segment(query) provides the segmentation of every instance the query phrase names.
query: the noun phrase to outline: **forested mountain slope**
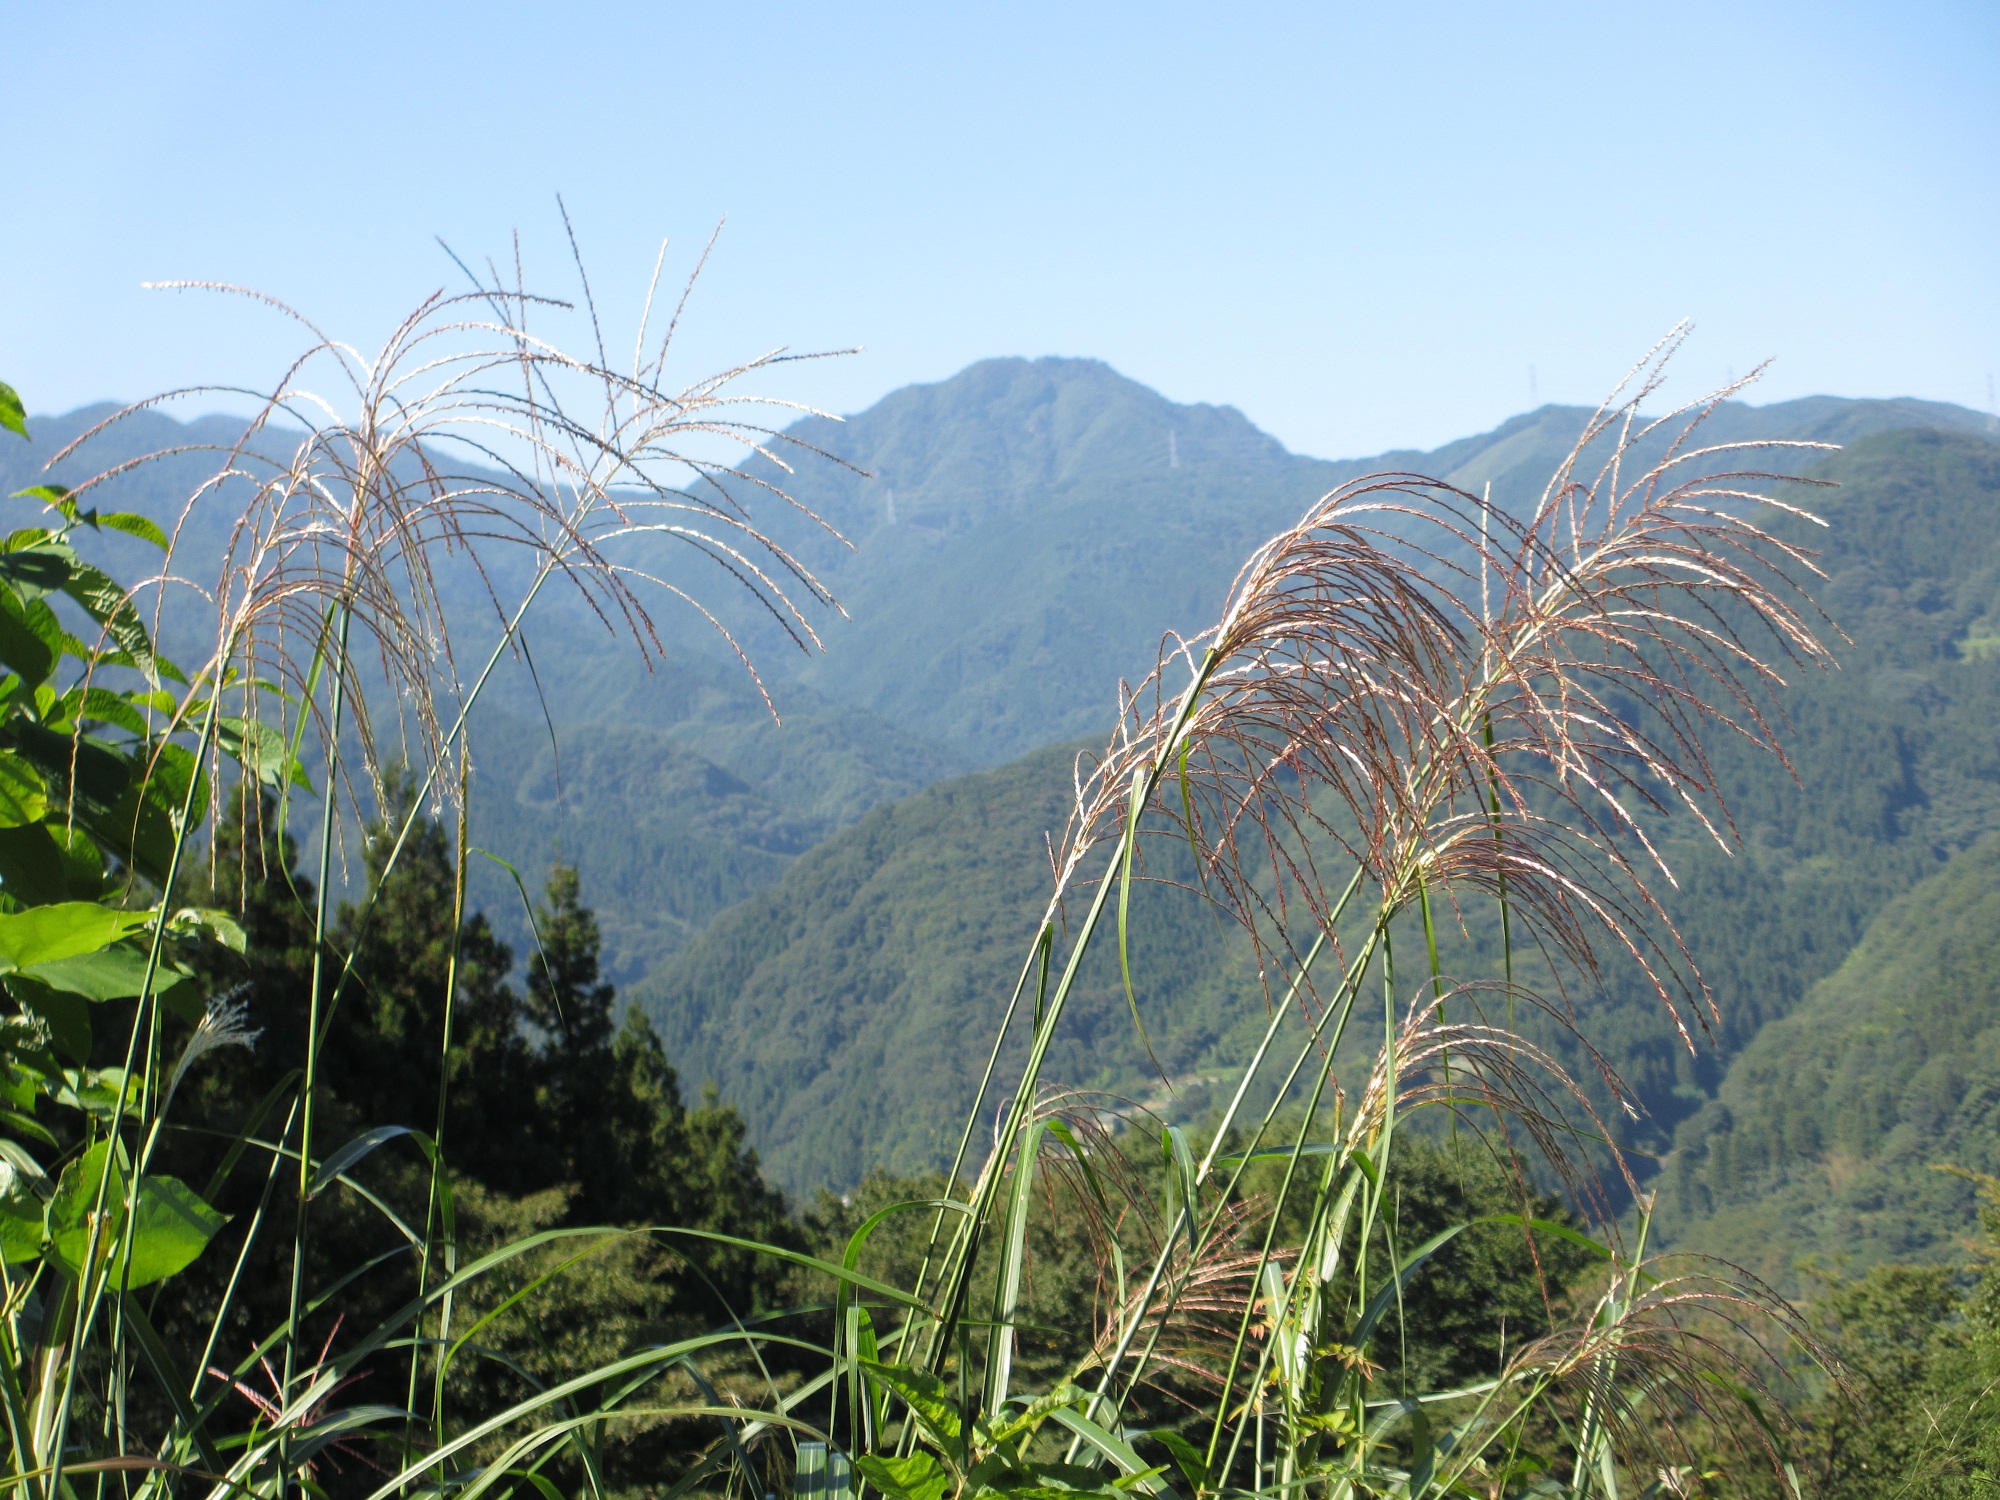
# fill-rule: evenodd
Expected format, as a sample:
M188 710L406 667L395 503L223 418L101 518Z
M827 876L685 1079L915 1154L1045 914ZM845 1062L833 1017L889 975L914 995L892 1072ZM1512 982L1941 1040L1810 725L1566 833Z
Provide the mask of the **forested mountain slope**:
M1733 1056L1841 962L1876 912L2000 822L2000 654L1985 646L2000 600L2000 448L1981 438L1919 430L1872 436L1819 467L1839 488L1811 494L1829 529L1788 521L1779 528L1818 549L1828 578L1813 591L1852 641L1839 647L1841 670L1808 673L1783 695L1797 780L1744 743L1719 737L1714 755L1747 841L1729 858L1692 828L1673 827L1665 846L1681 884L1667 899L1715 991L1722 1022L1691 1057L1648 989L1614 965L1604 990L1580 993L1580 1020L1633 1088L1645 1114L1627 1130L1631 1145L1664 1153L1677 1126L1711 1098ZM772 890L723 915L639 992L690 1077L712 1076L745 1111L760 1152L790 1186L851 1181L866 1164L917 1165L947 1152L1049 884L1044 831L1059 837L1070 775L1067 748L941 787L876 815L813 850ZM1226 934L1181 910L1144 903L1132 946L1139 996L1161 1065L1182 1086L1228 1063L1266 1012L1252 971ZM1050 1069L1062 1081L1150 1094L1160 1083L1124 1009L1113 958L1107 958L1076 1035ZM1447 940L1447 963L1460 978L1493 972L1491 934L1475 925L1469 940ZM1176 1117L1198 1118L1204 1104L1198 1085L1174 1101Z
M875 805L967 768L966 761L858 706L826 701L804 686L783 692L781 729L740 664L690 644L687 616L660 610L665 651L646 664L571 592L545 590L524 631L526 651L502 662L473 726L475 842L517 866L535 891L555 857L588 866L589 893L603 920L606 974L620 984L642 976L714 912L773 881L801 849ZM50 480L71 483L154 452L167 455L133 467L89 497L99 509L137 509L171 527L243 427L216 416L183 423L149 410L116 423L76 458L45 472L47 458L116 409L103 405L30 422L33 443L0 445L0 496ZM243 490L226 488L187 511L173 570L198 587L211 587ZM438 574L461 658L482 661L499 633L494 609L477 574L464 566ZM479 858L471 870L471 892L520 955L532 945L513 880L499 865ZM193 664L212 650L213 616L192 588L174 590L160 633L168 653ZM86 541L116 577L139 580L159 572L159 554L142 542L109 531ZM524 552L495 548L484 559L503 598L516 597L528 578ZM271 451L289 454L293 434L272 437ZM23 525L39 506L13 500Z
M646 1007L687 1077L712 1079L746 1114L768 1174L794 1192L853 1183L874 1167L910 1173L948 1161L1051 885L1045 831L1060 837L1070 792L1074 744L1038 751L1001 768L948 782L875 812L802 857L777 885L723 914L633 996ZM1230 1018L1219 1004L1234 956L1209 915L1187 900L1152 892L1137 904L1130 935L1152 1043L1166 1068L1177 1073L1211 1053ZM1100 949L1071 1004L1049 1074L1068 1085L1146 1089L1148 1067L1123 996L1115 956Z
M1726 1255L1782 1283L1802 1256L1852 1273L1883 1261L1957 1260L1975 1208L1971 1183L1933 1169L1946 1164L1987 1173L2000 1172L2000 836L1987 836L1881 912L1839 970L1818 983L1795 1011L1767 1026L1733 1064L1715 1100L1684 1126L1667 1175L1666 1200L1680 1243Z
M474 733L476 842L517 865L533 888L553 857L578 861L605 928L607 970L620 984L636 982L723 906L771 883L802 849L878 805L950 775L1102 729L1115 710L1116 682L1150 666L1163 631L1207 625L1240 559L1328 488L1369 471L1410 468L1524 503L1574 439L1586 412L1549 406L1440 449L1329 463L1289 453L1232 408L1177 405L1093 360L987 360L942 383L901 389L844 423L810 418L793 435L848 462L798 459L783 484L852 539L851 551L797 515L773 524L831 584L850 615L821 618L827 653L810 659L732 602L730 583L677 557L654 559L741 630L785 720L775 725L743 670L692 612L662 603L666 655L648 670L581 603L556 591L539 604L527 630L528 657L505 665ZM1816 398L1764 407L1725 404L1705 428L1708 441L1748 436L1838 441L1909 424L1983 430L1984 416L1932 403ZM163 447L232 441L239 427L221 418L182 424L150 411L119 425L62 480ZM171 518L214 459L189 453L133 469L99 500ZM110 410L98 407L32 423L36 441L0 449L0 483L9 492L38 479L37 462ZM205 582L227 525L227 504L212 499L197 510L182 543L181 572ZM510 877L481 859L472 892L520 952L529 944ZM447 581L470 656L483 655L493 616L470 575ZM139 542L105 536L106 556L119 576L138 577L155 565ZM175 648L198 647L191 601L166 632Z

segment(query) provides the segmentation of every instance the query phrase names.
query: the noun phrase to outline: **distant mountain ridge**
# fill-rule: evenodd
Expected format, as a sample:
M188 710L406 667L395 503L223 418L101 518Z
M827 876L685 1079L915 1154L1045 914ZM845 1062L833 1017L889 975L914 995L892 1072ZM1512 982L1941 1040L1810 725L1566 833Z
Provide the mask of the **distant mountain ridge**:
M942 383L903 389L843 422L809 418L790 429L802 442L839 454L852 468L805 464L785 481L791 492L849 536L852 552L795 522L785 534L840 597L851 618L822 621L828 651L789 674L831 700L856 704L979 765L996 765L1035 747L1099 730L1115 711L1117 681L1149 670L1165 631L1194 632L1212 623L1237 565L1329 489L1371 473L1394 470L1426 474L1520 507L1532 503L1591 415L1585 408L1547 406L1446 446L1330 462L1291 453L1231 407L1175 404L1096 360L984 360ZM1726 402L1703 423L1702 443L1763 439L1839 443L1908 426L1983 433L1988 416L1941 403L1813 397L1761 407ZM728 616L767 660L782 655L777 634L746 609ZM1810 453L1758 455L1788 472L1812 461Z
M1548 406L1439 449L1333 462L1293 454L1231 407L1176 404L1096 360L984 360L942 383L903 388L845 422L807 419L792 434L851 463L802 462L782 483L851 538L852 552L798 517L774 523L840 596L851 618L822 617L827 654L804 659L762 619L735 604L715 574L686 573L749 643L786 722L776 727L740 667L692 615L663 612L671 655L648 673L580 605L557 598L538 609L528 631L555 741L524 666L505 667L475 734L476 837L535 881L554 856L582 862L586 893L604 920L611 976L637 984L721 910L776 881L802 850L882 804L974 767L999 765L1045 745L1103 733L1115 709L1117 681L1148 669L1163 631L1206 626L1242 558L1326 490L1369 471L1408 468L1521 500L1537 491L1588 413ZM1728 404L1710 418L1710 434L1834 440L1911 424L1978 432L1987 417L1933 403L1812 398L1762 408ZM160 447L233 440L241 425L220 417L184 424L150 411L116 427L91 464L71 464L59 480ZM145 466L122 478L108 502L171 517L203 462L192 458ZM34 444L0 448L0 481L8 492L41 479L35 463L113 408L33 420ZM529 939L510 876L481 860L472 893L520 950ZM140 543L106 536L105 554L127 578L153 565ZM213 513L189 534L189 557L220 544Z

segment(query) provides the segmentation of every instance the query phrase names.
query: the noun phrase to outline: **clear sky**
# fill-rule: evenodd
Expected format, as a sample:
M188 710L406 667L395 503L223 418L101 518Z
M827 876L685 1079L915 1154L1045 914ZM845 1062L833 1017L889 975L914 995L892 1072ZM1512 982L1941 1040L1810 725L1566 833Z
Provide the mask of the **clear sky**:
M519 228L533 282L567 289L555 194L569 202L602 300L621 321L635 305L662 235L683 273L717 220L729 221L692 311L687 369L772 346L866 345L866 353L803 375L793 391L842 411L988 355L1092 354L1177 399L1233 403L1296 449L1332 457L1449 440L1545 400L1590 400L1678 317L1698 322L1683 377L1707 385L1775 357L1761 396L1914 394L1987 409L2000 355L2000 7L1989 0L1647 4L709 4L80 3L0 6L0 98L6 101L0 200L0 374L41 411L198 381L269 382L296 342L273 317L138 287L146 279L200 277L247 283L295 303L337 334L366 345L454 273L433 241L500 257Z

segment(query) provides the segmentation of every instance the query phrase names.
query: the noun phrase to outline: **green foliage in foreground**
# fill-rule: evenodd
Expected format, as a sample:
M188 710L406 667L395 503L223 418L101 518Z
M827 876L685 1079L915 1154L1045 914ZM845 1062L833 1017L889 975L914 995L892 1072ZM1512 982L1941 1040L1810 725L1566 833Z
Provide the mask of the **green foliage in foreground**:
M1824 1280L1811 1296L1809 1324L1842 1373L1839 1382L1813 1373L1802 1358L1798 1367L1810 1392L1797 1402L1791 1452L1805 1494L1820 1500L1990 1500L2000 1493L2000 1267L1993 1258L2000 1249L2000 1178L1972 1180L1979 1187L1985 1242L1973 1244L1984 1270L1970 1277L1959 1266L1882 1264L1853 1280ZM1781 1492L1755 1473L1739 1475L1722 1493L1778 1500Z

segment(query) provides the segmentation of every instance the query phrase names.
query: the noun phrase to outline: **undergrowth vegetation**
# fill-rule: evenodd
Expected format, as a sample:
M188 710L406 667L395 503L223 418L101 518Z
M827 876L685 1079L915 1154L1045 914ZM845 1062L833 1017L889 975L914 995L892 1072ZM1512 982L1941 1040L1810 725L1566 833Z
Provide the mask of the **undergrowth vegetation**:
M1735 838L1705 743L1732 734L1782 757L1769 704L1782 676L1828 660L1806 599L1811 555L1757 523L1783 466L1697 445L1701 407L1644 419L1677 338L1652 352L1524 515L1416 474L1346 484L1251 555L1214 629L1166 648L1101 754L1080 758L1044 915L1024 940L998 1036L966 1039L984 1064L947 1171L925 1180L882 1178L791 1221L722 1106L689 1107L650 1028L618 1014L575 874L558 870L542 900L524 993L508 983L513 958L465 908L470 712L547 584L573 588L642 655L658 650L660 598L703 606L631 561L634 540L695 548L808 648L820 583L753 518L788 497L718 453L785 453L769 409L733 392L777 358L669 388L669 336L615 367L591 310L583 358L543 336L566 309L497 281L425 303L372 359L313 333L310 351L189 504L236 508L225 557L188 560L152 521L92 510L94 483L30 494L46 513L0 553L0 951L10 996L1 1383L13 1486L25 1497L164 1494L879 1494L884 1500L1219 1495L1625 1495L1799 1480L1765 1382L1821 1347L1807 1319L1727 1268L1653 1254L1649 1201L1602 1148L1621 1086L1607 1065L1587 1081L1517 1023L1532 1012L1594 1054L1565 986L1629 963L1689 1045L1719 1017L1661 899L1660 822L1671 810L1726 848ZM1134 903L1162 878L1184 884L1251 943L1263 1037L1202 1133L1045 1076L1087 957L1114 955L1133 1022ZM153 650L161 602L203 563L213 649L187 672ZM85 560L91 530L143 534L168 563L129 591ZM1456 981L1439 934L1497 920L1506 956L1499 980ZM492 609L454 618L436 582L446 567L475 569Z

